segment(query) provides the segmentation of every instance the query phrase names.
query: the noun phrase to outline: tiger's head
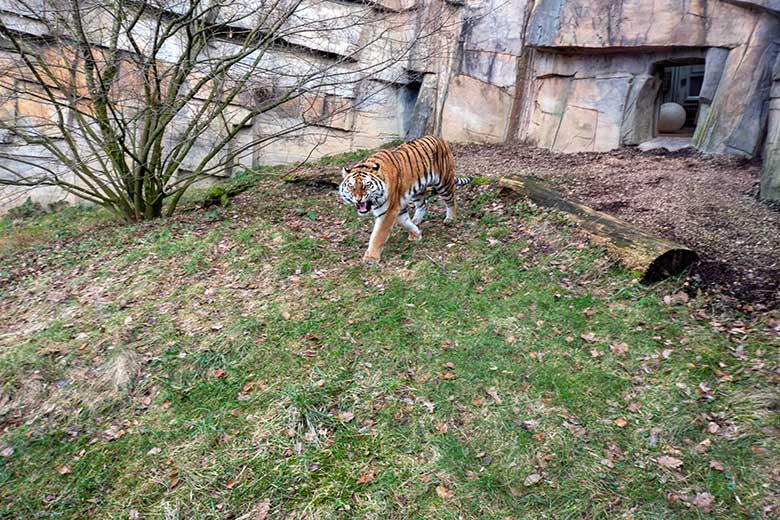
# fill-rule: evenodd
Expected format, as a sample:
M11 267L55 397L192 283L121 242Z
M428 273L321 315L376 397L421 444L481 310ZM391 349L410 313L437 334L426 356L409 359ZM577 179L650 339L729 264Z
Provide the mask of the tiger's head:
M342 181L339 188L340 195L345 204L354 204L360 216L367 216L373 209L381 207L387 200L387 186L381 170L382 166L380 162L369 159L350 168L346 167L342 168Z

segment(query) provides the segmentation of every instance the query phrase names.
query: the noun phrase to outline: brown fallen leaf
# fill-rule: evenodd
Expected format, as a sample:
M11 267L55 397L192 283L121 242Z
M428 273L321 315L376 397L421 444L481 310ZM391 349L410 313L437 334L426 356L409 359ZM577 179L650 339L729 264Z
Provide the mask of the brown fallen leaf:
M440 377L440 379L445 380L451 380L455 378L455 374L451 372L444 372Z
M110 441L113 441L118 439L125 435L125 429L120 429L116 430L113 426L107 430L103 434L104 438Z
M10 447L5 447L0 452L0 456L5 457L11 457L14 453L15 452L14 448Z
M693 504L701 508L704 513L707 514L711 513L713 503L715 498L712 494L706 492L697 494L693 502Z
M693 448L695 452L700 453L704 453L708 451L710 449L711 445L711 440L707 438L708 439L705 439L699 443Z
M71 474L72 470L66 465L62 465L57 468L57 469L60 474L63 475Z
M722 472L726 469L723 463L717 460L711 460L709 464L709 467L714 470Z
M566 421L562 424L576 437L582 437L588 434L588 429L580 425L571 423Z
M424 483L429 483L431 479L432 474L427 474L422 476L421 475L420 481Z
M618 418L613 421L613 422L615 425L621 428L624 428L628 423L626 419L622 418Z
M448 499L453 497L454 496L454 492L443 485L438 485L435 489L438 496L442 498L443 499Z
M625 355L629 350L629 346L625 343L617 343L619 344L614 344L610 345L610 349L614 354L619 355Z
M589 333L585 333L580 336L583 340L589 343L592 343L596 341L596 335L592 332L587 332Z
M662 466L667 468L676 469L682 466L683 464L682 460L674 457L668 456L661 456L657 458L657 463Z
M527 420L522 423L523 430L524 429L530 432L536 430L538 426L538 421L534 420Z
M444 434L448 432L449 427L447 423L440 423L436 425L436 429L439 433Z
M759 446L751 446L751 450L754 454L759 455L765 455L769 452L766 448Z
M254 515L252 520L265 520L267 517L270 510L270 500L266 498L255 506L252 512Z
M177 486L179 482L178 474L179 473L176 472L172 473L170 477L171 479L169 483L169 489L173 489Z
M529 475L528 475L523 484L527 487L533 486L539 482L543 479L542 475L541 475L537 473L533 473Z
M500 405L504 402L503 401L498 394L496 390L491 388L492 389L487 389L486 392L496 403Z
M731 375L727 374L720 370L716 368L713 371L714 374L722 380L720 381L728 382L733 381L734 379L735 378Z
M237 485L240 481L240 479L236 479L227 483L226 488L227 489L231 489Z
M371 470L366 473L362 475L357 479L356 483L359 484L367 484L371 482L375 479L375 474L374 470Z
M343 422L349 422L353 420L354 418L354 413L350 411L345 411L338 414L337 418Z
M641 407L641 403L635 401L633 402L632 402L628 405L627 410L633 413L639 411Z
M282 317L285 321L289 321L291 319L291 315L288 311L284 311L283 313L282 311Z
M673 294L664 296L663 299L664 304L669 305L681 304L688 303L690 298L687 293L682 292L678 292Z
M225 370L223 369L217 369L212 372L212 377L216 378L214 379L219 379L225 377Z

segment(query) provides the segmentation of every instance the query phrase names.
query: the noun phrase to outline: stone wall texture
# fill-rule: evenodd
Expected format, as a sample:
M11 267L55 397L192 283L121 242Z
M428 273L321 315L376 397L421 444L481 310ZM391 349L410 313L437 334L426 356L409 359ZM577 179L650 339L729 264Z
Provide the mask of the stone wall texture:
M267 70L307 68L315 50L319 60L347 54L378 33L384 38L362 49L354 69L386 60L397 45L414 45L408 59L350 86L315 93L306 106L291 104L255 119L238 135L239 146L311 117L334 114L308 129L253 148L239 163L243 167L294 162L339 152L372 148L390 141L434 133L456 142L523 142L565 153L588 151L602 152L647 141L657 134L655 123L662 85L661 67L672 64L703 63L705 68L693 145L704 152L764 157L765 171L762 192L780 200L780 6L780 0L377 0L369 5L379 13L391 13L374 26L343 26L332 31L298 35L290 49L269 55ZM331 0L305 0L300 16L310 22L322 17L363 16L366 3ZM0 107L0 116L10 118L47 117L50 106L6 103ZM446 20L437 35L415 45L413 29L432 16ZM9 0L1 0L0 15L31 35L41 29L27 19L14 19ZM0 136L0 149L20 146L11 136ZM207 138L193 150L193 161L209 149ZM252 7L248 4L236 2L237 9Z

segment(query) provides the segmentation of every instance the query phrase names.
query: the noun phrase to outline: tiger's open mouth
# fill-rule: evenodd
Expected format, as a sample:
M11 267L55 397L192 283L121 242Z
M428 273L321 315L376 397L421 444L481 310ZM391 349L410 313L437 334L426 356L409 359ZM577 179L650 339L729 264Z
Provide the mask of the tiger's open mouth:
M364 202L357 202L356 205L357 209L360 214L365 214L369 212L370 208L370 201L366 201Z

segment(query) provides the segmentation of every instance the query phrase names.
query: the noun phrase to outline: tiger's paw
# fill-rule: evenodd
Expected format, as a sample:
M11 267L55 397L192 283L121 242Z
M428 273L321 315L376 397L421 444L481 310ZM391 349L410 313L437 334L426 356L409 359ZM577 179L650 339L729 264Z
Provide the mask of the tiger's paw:
M409 233L408 238L409 241L421 241L422 239L422 233L417 234L411 233Z
M362 261L364 266L369 267L374 267L379 263L380 259L379 257L374 257L367 254L365 256L364 254Z

